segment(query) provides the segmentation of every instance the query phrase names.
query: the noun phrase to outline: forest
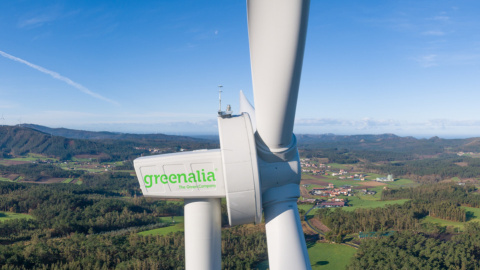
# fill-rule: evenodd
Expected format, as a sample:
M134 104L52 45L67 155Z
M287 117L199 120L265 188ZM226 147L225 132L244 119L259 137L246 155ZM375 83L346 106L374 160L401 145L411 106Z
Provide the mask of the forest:
M46 185L6 182L0 182L0 210L31 215L31 219L13 219L0 222L0 269L153 269L184 269L184 244L183 233L177 233L164 236L139 236L137 232L169 225L158 221L160 217L183 216L183 202L148 199L137 195L140 191L136 179L128 174L122 173L103 173L94 175L86 173L83 177L83 185L52 184ZM239 226L222 230L222 269L252 269L257 263L266 259L266 242L263 224L251 227ZM222 206L222 223L227 224L226 208Z
M453 177L468 178L474 178L480 175L480 159L466 156L448 155L444 155L437 158L432 158L399 162L394 162L380 165L372 164L366 164L365 169L378 172L394 174L393 175L410 177L417 180L421 181L423 176L431 176L433 177L431 182L437 182L444 179Z
M403 231L387 237L375 238L365 240L360 247L348 267L348 269L354 270L373 269L447 269L455 270L458 269L480 269L480 223L466 223L465 232L461 234L455 235L452 239L447 241L433 237L427 234L410 231Z

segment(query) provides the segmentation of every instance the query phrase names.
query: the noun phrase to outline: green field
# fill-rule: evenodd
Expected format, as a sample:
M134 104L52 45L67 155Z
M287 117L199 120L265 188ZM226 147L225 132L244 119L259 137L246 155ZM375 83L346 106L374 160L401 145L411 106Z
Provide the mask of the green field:
M367 181L371 181L376 180L376 178L386 177L387 175L382 174L368 173L367 173L365 177L366 182Z
M350 164L343 164L333 163L329 163L331 164L326 164L326 166L330 166L330 169L348 169L352 167L352 165Z
M69 183L73 181L75 179L71 178L68 178L64 180L63 179L62 183Z
M173 223L169 226L150 230L137 233L140 235L166 235L173 232L183 232L184 230L184 217L182 216L175 216L174 219L175 223ZM161 217L159 220L162 222L169 223L172 221L171 217Z
M480 208L466 207L464 206L460 207L464 209L467 211L467 222L480 222Z
M4 181L15 182L13 181L8 178L0 177L0 181Z
M361 181L356 181L352 179L338 179L338 176L324 176L327 178L323 179L319 179L319 181L327 182L331 183L335 185L335 187L339 187L345 185L355 186L359 186L362 184L358 183Z
M58 161L58 159L56 158L50 158L40 154L39 154L30 153L25 156L8 159L6 160L21 161L31 161L31 162L35 161L39 159L44 160Z
M0 221L8 220L12 219L16 219L25 218L30 219L33 217L27 214L18 213L6 212L0 211Z
M407 199L406 199L382 201L370 199L363 199L356 196L351 196L353 197L348 197L350 206L348 207L344 207L343 210L348 211L353 211L358 208L369 208L384 207L385 205L398 204L402 204L409 200ZM363 196L364 198L367 196Z
M356 252L355 248L343 245L338 244L320 243L316 243L316 244L308 248L308 251L312 268L313 269L323 269L330 270L344 269L349 264L350 260Z
M313 204L298 204L298 208L300 209L304 209L302 210L307 211L312 208Z
M307 244L309 246L308 249L309 256L312 269L338 270L345 269L356 252L356 249L345 245L325 243L316 243L311 246ZM264 261L256 267L256 269L263 270L268 269L268 261Z
M399 179L393 182L386 182L388 187L396 188L399 187L414 187L420 185L409 179Z
M446 220L429 216L426 216L422 221L422 223L428 223L426 222L437 224L443 226L456 228L463 229L464 227L464 223L462 222L458 222Z
M426 223L428 222L448 227L458 228L461 230L463 230L465 223L463 222L458 222L446 220L429 216L426 216L422 221L422 223ZM465 209L467 212L467 222L480 222L480 208L476 208L470 207L461 206L461 208Z

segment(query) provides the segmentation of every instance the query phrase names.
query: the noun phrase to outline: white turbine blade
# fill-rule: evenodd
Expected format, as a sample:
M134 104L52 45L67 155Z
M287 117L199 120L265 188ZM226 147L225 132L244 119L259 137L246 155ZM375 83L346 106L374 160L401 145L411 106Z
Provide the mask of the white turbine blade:
M253 1L247 0L248 26L251 64L256 116L257 131L263 141L274 153L289 147L292 141L292 134L302 65L308 18L309 0L257 0Z
M242 90L240 90L240 113L244 113L242 112L248 113L250 118L253 129L253 132L256 132L256 126L255 109L248 100L244 94Z
M273 207L265 207L264 211L266 224L267 242L268 248L269 266L271 270L288 269L304 270L311 268L302 227L300 220L297 204L286 201L277 204Z
M262 190L262 199L265 215L269 262L271 270L286 269L294 269L303 270L311 268L296 202L300 194L299 188L300 178L300 166L296 142L293 136L293 129L304 50L309 7L309 0L247 0L248 27L253 88L256 107L255 111L257 134L257 152L260 157L259 162Z

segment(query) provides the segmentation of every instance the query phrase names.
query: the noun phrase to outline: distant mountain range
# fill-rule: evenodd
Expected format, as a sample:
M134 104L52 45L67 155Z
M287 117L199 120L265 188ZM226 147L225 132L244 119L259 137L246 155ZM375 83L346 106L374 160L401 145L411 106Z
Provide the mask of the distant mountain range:
M174 152L180 149L190 150L199 149L211 149L219 147L215 136L204 139L190 137L161 134L135 134L108 132L98 132L60 128L51 128L39 125L28 124L13 126L0 126L0 156L21 155L28 153L36 153L66 158L77 155L89 154L94 155L101 155L118 158L124 158L140 155L146 151L141 149L155 148L160 149L164 152ZM445 139L434 137L427 139L417 139L413 137L402 137L391 134L369 135L342 135L328 134L314 135L298 134L297 137L299 149L311 150L320 149L346 149L356 151L373 151L407 153L422 155L433 155L446 152L451 153L460 151L471 152L480 152L480 138L456 139Z
M392 134L368 135L338 135L332 134L308 135L298 134L297 137L299 148L310 149L342 148L352 150L385 151L407 153L423 154L427 155L448 152L462 151L471 152L480 152L480 138L454 139L444 139L437 137L433 137L429 139L417 139L413 137L402 137Z
M175 152L181 149L189 150L218 148L218 144L213 141L182 136L177 136L161 134L127 134L107 132L96 132L77 130L63 129L55 129L37 125L28 125L24 124L15 126L0 126L0 157L20 156L30 153L35 153L58 157L62 159L69 159L74 156L79 155L94 155L101 156L106 160L110 159L119 160L137 157L143 154L149 153L150 149L156 149L161 152Z
M185 136L180 136L161 134L137 134L123 133L103 131L99 132L61 128L52 128L44 126L32 124L22 124L18 126L39 131L44 133L62 137L76 139L99 140L105 139L122 140L164 140L169 141L173 140L178 141L194 141L199 139Z

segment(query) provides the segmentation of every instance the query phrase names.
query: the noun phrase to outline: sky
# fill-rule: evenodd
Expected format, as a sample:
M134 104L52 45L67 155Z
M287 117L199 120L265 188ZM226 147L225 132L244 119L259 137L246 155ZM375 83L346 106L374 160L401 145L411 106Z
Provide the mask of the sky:
M184 135L217 133L218 85L223 85L222 104L231 104L233 110L238 112L238 96L241 89L253 103L247 24L246 1L88 1L21 1L0 1L0 125L28 123L85 130ZM375 0L369 1L334 1L312 0L294 130L300 134L373 134L392 133L402 136L459 138L480 137L480 1L470 0L446 1L442 0L408 1Z

